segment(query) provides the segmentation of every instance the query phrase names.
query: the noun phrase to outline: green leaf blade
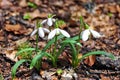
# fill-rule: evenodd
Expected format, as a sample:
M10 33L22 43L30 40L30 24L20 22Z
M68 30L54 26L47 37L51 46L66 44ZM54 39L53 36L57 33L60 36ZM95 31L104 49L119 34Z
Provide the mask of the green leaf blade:
M17 52L15 57L16 57L23 53L24 52L30 51L34 51L36 49L34 48L27 48L23 49L18 52Z
M21 60L17 62L16 63L12 68L12 78L14 78L18 67L23 63L29 60L21 59L23 60Z
M110 58L114 60L115 58L116 57L112 54L104 51L92 51L94 52L89 52L82 56L83 57L79 60L81 60L91 55L105 55Z
M44 52L41 52L41 53L35 56L32 60L32 61L30 65L30 69L32 69L35 65L36 63L40 58L41 60L44 55Z

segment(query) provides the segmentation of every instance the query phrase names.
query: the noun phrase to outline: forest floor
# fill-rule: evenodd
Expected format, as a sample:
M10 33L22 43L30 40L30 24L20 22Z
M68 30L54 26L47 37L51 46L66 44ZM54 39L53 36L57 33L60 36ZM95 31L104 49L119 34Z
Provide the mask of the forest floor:
M95 62L88 59L80 63L77 69L73 70L70 66L69 64L69 60L61 60L60 64L58 65L63 66L58 68L51 67L51 65L46 62L44 62L40 71L36 71L35 69L30 70L26 62L25 64L24 64L20 66L16 74L16 76L15 80L70 80L70 78L62 78L62 76L56 75L56 70L60 68L65 72L68 74L77 74L77 77L71 78L74 80L120 80L120 27L120 2L116 0L96 0L92 2L85 0L27 0L1 0L0 3L0 78L4 80L12 80L11 75L11 69L12 67L18 59L19 58L14 58L18 50L18 46L23 43L27 41L31 42L32 45L35 45L35 37L30 37L31 32L35 29L35 23L37 19L42 20L46 19L49 13L56 14L55 18L61 19L65 21L67 25L61 28L66 30L71 36L75 36L79 34L79 30L80 22L79 23L80 16L83 16L85 22L95 30L101 33L101 34L105 36L98 39L90 39L86 41L85 42L81 40L82 47L80 51L81 55L87 52L98 50L103 50L107 52L111 53L117 57L117 59L116 60L112 60L103 56L98 56L94 57ZM44 47L46 45L46 41L40 38L39 43L38 43L40 48ZM28 2L32 2L35 3L36 7L35 8L28 6ZM29 13L30 17L27 21L23 18L23 16ZM67 56L65 52L62 56ZM92 65L90 64L95 63Z

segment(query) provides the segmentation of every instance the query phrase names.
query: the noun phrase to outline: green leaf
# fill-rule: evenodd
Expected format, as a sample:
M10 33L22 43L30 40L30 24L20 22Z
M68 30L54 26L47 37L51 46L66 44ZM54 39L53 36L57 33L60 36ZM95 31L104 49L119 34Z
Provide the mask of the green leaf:
M76 58L77 52L74 44L70 43L70 45L72 52L72 60L75 60Z
M32 69L36 64L38 60L42 59L43 56L45 56L44 52L40 52L40 54L36 55L32 60L31 64L30 65L30 69Z
M4 78L2 74L0 74L0 80L4 80Z
M63 70L61 69L59 69L55 72L59 75L61 75L63 72Z
M34 48L26 48L24 49L23 49L18 52L17 52L15 57L16 57L23 53L28 51L32 51L36 49Z
M72 43L70 44L75 44L81 47L82 46L81 43L73 39L68 39L63 41L60 43L65 44L66 43L67 44Z
M65 40L61 42L63 43L73 43L71 44L77 43L77 41L69 39L70 40Z
M75 36L70 38L68 38L65 40L63 41L71 40L75 40L75 41L79 39L79 36L80 36L81 39L81 36L79 35Z
M51 39L43 49L42 51L44 51L42 52L46 51L55 41L54 37L53 39ZM60 39L64 37L63 35L59 35L57 39L59 40Z
M31 17L29 13L26 13L23 17L23 19L30 19Z
M92 55L105 55L110 58L113 59L115 59L115 56L113 54L103 51L92 51L94 52L89 52L82 56L83 57L79 59L81 60L84 59L89 56Z
M44 52L45 56L48 56L46 57L51 58L52 61L54 58L51 54L45 52L45 54Z
M37 5L36 4L32 2L28 2L28 6L32 7L33 8L37 8Z
M20 65L24 62L29 61L27 60L23 59L19 61L15 63L15 64L12 68L12 78L14 78L17 70Z

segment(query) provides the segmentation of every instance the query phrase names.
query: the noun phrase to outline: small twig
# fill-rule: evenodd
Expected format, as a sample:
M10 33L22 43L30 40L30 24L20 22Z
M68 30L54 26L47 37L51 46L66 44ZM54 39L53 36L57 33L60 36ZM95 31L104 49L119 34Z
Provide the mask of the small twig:
M28 22L16 16L13 18L11 19L14 20L19 23L25 25L25 27L29 27L27 28L31 27L35 27L35 25ZM7 19L5 20L10 20L11 17L10 17Z
M90 73L95 74L106 74L104 75L110 74L108 75L120 74L120 71L111 71L107 70L107 72L100 70L90 70ZM108 71L109 71L109 72L108 73Z

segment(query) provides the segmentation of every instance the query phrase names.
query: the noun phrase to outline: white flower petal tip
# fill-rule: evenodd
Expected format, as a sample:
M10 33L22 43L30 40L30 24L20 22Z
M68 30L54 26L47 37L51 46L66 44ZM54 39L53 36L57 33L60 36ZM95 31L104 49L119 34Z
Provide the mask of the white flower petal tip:
M32 32L30 36L32 36L37 33L38 30L38 34L41 38L45 37L45 33L49 33L50 32L47 28L43 28L41 27L37 29L36 29Z
M90 30L94 38L98 38L102 37L102 35L96 31L92 30Z
M53 22L57 21L55 20L57 19L52 19Z
M36 34L37 30L36 28L31 34L30 36L32 36Z
M52 26L53 23L52 18L48 18L47 23L49 26Z
M56 29L54 29L54 30L50 32L48 36L48 40L52 39L55 35L56 33Z
M49 29L45 28L43 28L44 32L49 33L50 32Z
M61 29L57 28L58 29L55 29L49 33L48 38L48 39L52 39L55 35L59 35L60 33L66 37L70 38L68 37L70 37L69 33Z
M43 24L47 22L47 19L46 19L42 21L41 24Z
M89 29L85 30L81 33L81 35L83 41L87 41L89 37L90 33Z
M45 22L48 26L52 26L53 24L53 22L57 21L53 18L51 17L49 18L48 18L42 21L41 24L45 24Z
M39 28L39 29L38 33L41 38L43 38L45 35L43 29L44 28Z
M91 29L86 29L88 30L84 30L81 34L82 39L83 41L87 41L89 37L90 33L91 33L94 38L99 38L105 36L103 35L102 35L96 31L95 31Z
M61 35L65 35L64 36L69 38L70 36L71 35L67 32L63 30L61 30L59 31L63 34Z

